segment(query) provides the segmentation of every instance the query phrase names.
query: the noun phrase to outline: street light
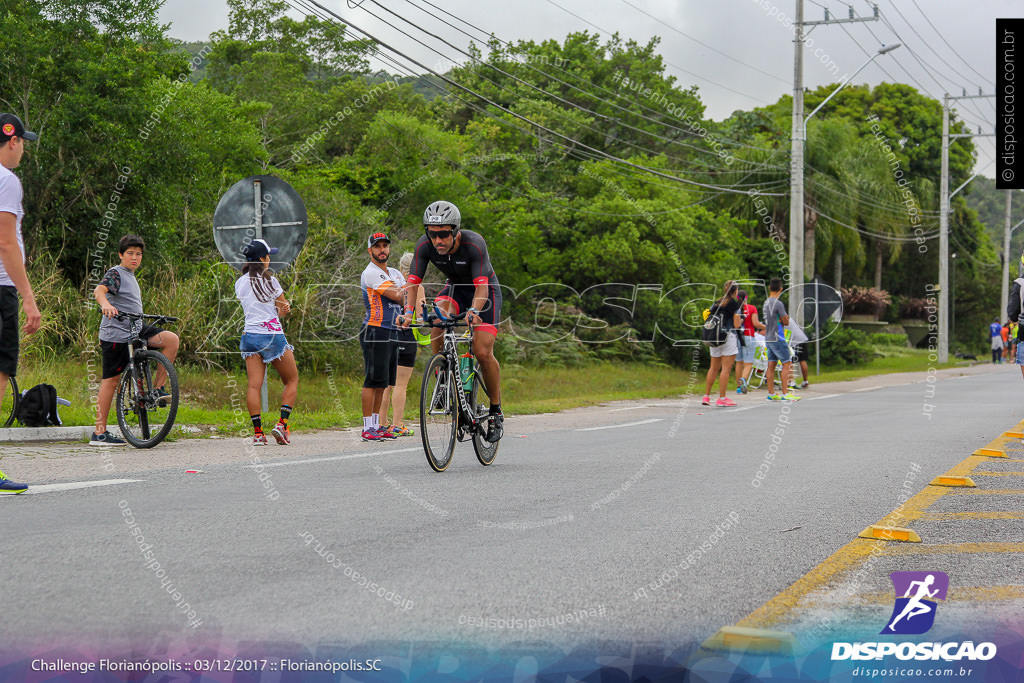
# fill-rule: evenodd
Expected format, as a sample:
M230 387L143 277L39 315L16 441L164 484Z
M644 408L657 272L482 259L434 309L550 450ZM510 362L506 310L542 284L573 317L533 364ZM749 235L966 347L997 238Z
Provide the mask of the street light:
M799 324L803 323L801 306L803 298L804 266L804 185L803 148L806 137L806 121L812 117L858 74L876 58L900 47L901 42L882 47L841 84L804 119L802 87L795 88L793 108L793 134L791 142L791 194L789 247L790 245L790 284L793 294L790 299L791 311ZM802 79L802 57L799 57L797 67L797 85Z

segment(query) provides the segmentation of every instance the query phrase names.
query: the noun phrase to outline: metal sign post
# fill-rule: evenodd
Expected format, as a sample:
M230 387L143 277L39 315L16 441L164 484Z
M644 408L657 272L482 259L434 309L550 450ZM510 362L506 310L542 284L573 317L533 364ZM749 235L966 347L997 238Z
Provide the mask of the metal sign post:
M813 305L813 316L815 335L816 365L816 375L820 375L820 343L823 327L821 317L828 318L842 306L842 298L836 290L816 276L813 280L805 285L805 294L811 295L803 300L805 320L808 316L810 305Z
M262 175L246 178L236 183L221 197L214 215L214 239L222 258L240 272L245 264L243 249L255 239L264 239L279 251L271 265L277 273L283 271L297 258L308 235L308 219L303 200L288 183L274 176ZM261 390L262 411L268 411L267 368Z

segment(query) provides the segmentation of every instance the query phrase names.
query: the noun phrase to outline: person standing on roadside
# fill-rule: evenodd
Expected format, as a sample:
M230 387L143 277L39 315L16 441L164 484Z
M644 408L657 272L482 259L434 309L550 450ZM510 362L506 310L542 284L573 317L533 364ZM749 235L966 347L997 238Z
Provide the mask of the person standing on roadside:
M1 113L0 118L0 402L7 389L9 378L16 376L19 350L18 316L19 296L27 318L22 330L26 336L35 333L41 327L41 316L25 267L25 250L22 232L23 208L23 190L19 177L12 172L20 164L24 151L24 142L38 140L38 134L27 130L21 120L15 114ZM29 485L13 482L0 471L0 494L18 494L27 490Z
M736 362L738 374L737 379L737 393L748 394L748 380L753 368L754 357L757 346L755 336L757 331L765 332L765 326L759 320L756 306L749 303L747 290L740 289L738 293L738 299L741 305L739 311L742 320L740 332L743 336L736 358Z
M397 373L397 329L401 326L408 327L408 322L404 316L406 295L399 283L404 281L400 272L387 266L391 244L389 237L384 232L375 232L369 236L367 243L371 261L363 271L360 283L366 314L359 337L363 353L365 377L361 394L363 425L361 436L363 441L380 441L384 439L395 439L398 435L380 425L380 412L385 389L395 385Z
M798 396L788 392L792 356L789 346L780 333L779 324L784 328L789 326L789 318L785 305L779 298L782 292L782 279L775 277L769 282L769 296L763 305L764 323L767 328L765 336L768 364L766 378L769 393L767 399L772 401L799 400ZM781 391L776 395L774 387L775 363L781 363Z
M1001 363L1002 353L1002 327L999 323L998 317L996 317L989 327L990 341L991 343L990 347L992 352L992 364Z
M397 332L397 366L395 384L385 390L380 411L381 419L387 420L389 408L393 408L394 420L387 428L396 436L412 436L414 432L403 424L407 393L407 387L413 373L418 348L418 344L410 327L400 326ZM404 290L413 258L412 252L405 252L401 258L399 264L400 279L399 286Z
M706 379L705 394L702 399L702 405L711 405L710 392L717 376L719 385L719 397L714 405L721 407L731 407L737 405L726 394L731 369L738 350L738 336L741 319L739 312L740 304L737 298L738 286L733 280L725 282L723 296L710 307L710 316L721 315L722 329L727 331L726 342L718 346L710 346L711 363Z

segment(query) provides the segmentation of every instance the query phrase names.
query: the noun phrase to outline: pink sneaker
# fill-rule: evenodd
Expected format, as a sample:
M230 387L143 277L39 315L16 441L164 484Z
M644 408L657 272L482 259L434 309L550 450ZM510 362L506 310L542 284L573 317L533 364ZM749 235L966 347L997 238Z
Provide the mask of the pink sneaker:
M711 404L711 400L709 395L704 395L702 399L702 405L710 406Z
M379 441L383 439L377 430L373 429L368 430L364 429L361 435L361 441Z
M721 407L730 407L738 405L727 397L724 398L719 398L716 402L716 406Z

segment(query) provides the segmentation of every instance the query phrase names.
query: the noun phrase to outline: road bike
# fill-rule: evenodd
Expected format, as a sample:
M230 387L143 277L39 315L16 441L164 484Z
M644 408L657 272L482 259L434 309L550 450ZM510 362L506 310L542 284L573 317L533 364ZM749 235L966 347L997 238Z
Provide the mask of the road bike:
M145 315L122 313L115 318L129 320L131 327L131 337L128 343L129 363L122 373L116 396L116 414L119 426L124 437L131 445L140 448L151 448L162 442L173 427L179 403L179 386L176 371L170 360L157 350L148 348L147 340L140 337L144 320L152 321L154 326L177 321L175 317L159 315ZM169 395L162 397L153 382L157 367L162 367L167 373L166 388Z
M489 410L485 384L476 359L472 352L473 331L464 320L466 313L445 317L435 305L435 313L429 313L424 304L422 328L436 327L442 329L442 350L428 361L423 377L420 401L420 416L421 436L428 463L435 472L444 472L451 462L456 440L461 442L471 438L478 461L485 466L490 465L495 459L500 441L492 443L486 440ZM468 328L464 334L456 334L455 329L461 327ZM464 346L466 350L460 353L459 346Z
M2 404L0 404L0 420L3 421L0 427L11 427L14 423L16 419L21 397L15 377L10 376L4 394Z

